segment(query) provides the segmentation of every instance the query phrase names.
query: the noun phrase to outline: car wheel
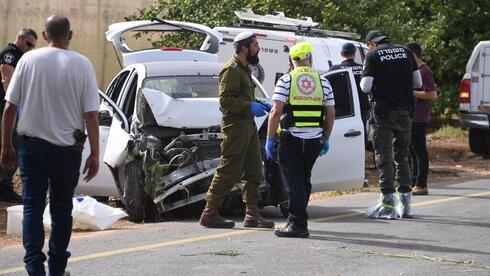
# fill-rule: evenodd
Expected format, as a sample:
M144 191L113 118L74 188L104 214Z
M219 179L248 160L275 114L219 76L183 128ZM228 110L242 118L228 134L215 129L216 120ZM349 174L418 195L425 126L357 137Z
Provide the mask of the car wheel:
M149 204L153 205L153 203L149 197L144 191L143 187L144 183L144 177L142 167L142 160L137 159L125 165L123 172L124 173L123 177L119 177L120 181L122 181L123 198L123 202L130 221L134 222L151 221L152 212L149 212L150 208Z
M470 128L469 133L469 142L470 150L475 153L478 154L490 155L490 131L485 129Z

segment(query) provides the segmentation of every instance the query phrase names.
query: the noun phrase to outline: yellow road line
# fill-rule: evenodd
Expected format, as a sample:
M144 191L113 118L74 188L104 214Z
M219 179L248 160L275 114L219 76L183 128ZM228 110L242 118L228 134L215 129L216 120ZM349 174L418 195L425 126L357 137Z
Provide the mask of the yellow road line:
M119 249L91 254L77 257L72 257L67 261L70 263L99 258L107 257L124 254L144 251L156 249L202 241L223 238L261 231L258 229L240 229L221 233L184 239L140 246ZM440 199L430 200L417 203L414 203L413 206L423 206L449 202L474 197L490 195L490 192L480 192L466 195ZM365 212L352 212L349 213L326 217L311 220L311 222L321 222L330 221L361 215ZM22 266L0 270L0 275L24 271L24 267Z

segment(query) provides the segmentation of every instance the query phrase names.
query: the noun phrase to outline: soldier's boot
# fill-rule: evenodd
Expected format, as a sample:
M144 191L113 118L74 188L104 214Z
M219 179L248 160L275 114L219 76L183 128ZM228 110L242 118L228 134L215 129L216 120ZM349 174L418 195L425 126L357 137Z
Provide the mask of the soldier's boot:
M412 195L411 191L407 193L399 193L399 197L400 199L397 206L397 212L399 217L406 218L412 218L414 213L411 202Z
M199 223L203 226L210 228L233 228L234 226L234 221L232 220L227 220L220 216L218 210L217 206L209 202L207 202L205 207L202 213Z
M264 219L260 214L258 206L255 204L247 204L246 207L246 212L243 224L245 228L246 227L265 228L272 228L274 227L274 223L275 222Z

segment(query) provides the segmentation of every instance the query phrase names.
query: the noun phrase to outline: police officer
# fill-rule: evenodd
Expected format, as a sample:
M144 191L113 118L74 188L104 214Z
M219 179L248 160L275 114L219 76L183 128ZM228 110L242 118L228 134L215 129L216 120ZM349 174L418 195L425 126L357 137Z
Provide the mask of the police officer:
M362 65L357 63L354 61L356 52L356 46L352 43L349 42L342 45L341 55L344 60L340 64L331 66L329 70L330 71L341 69L346 69L351 68L354 75L357 86L359 102L360 102L361 116L365 129L366 127L366 121L368 117L369 109L370 109L368 95L365 93L363 93L360 87L360 82L363 69Z
M421 76L417 65L409 49L403 46L391 44L387 35L380 31L376 30L368 33L366 37L367 46L372 50L366 55L361 82L361 89L367 93L371 92L374 102L374 114L373 118L375 158L376 165L380 174L380 187L382 193L378 204L368 209L368 216L373 218L392 219L399 217L411 217L413 213L411 207L411 187L410 170L408 162L412 105L414 101L413 89L421 86ZM395 172L399 182L400 203L396 202L395 191Z
M19 31L14 43L9 43L7 47L0 52L0 73L2 85L0 85L0 121L3 114L5 103L4 97L10 82L13 73L17 63L24 53L32 49L36 46L37 39L37 35L35 31L29 28L24 28ZM13 169L8 169L0 168L0 201L7 202L18 203L22 203L22 198L13 191L13 186L12 179L14 174L17 169L15 166ZM14 144L16 144L16 134L13 135Z
M200 219L200 224L206 227L215 228L233 228L235 223L231 220L226 220L218 214L218 209L222 204L225 196L235 184L243 180L243 200L246 204L246 215L243 223L245 227L273 228L274 223L266 220L260 215L257 204L260 200L259 185L262 179L262 169L261 146L257 130L254 121L255 116L264 116L270 109L272 105L256 101L254 94L254 86L251 76L250 65L255 65L259 63L258 53L260 49L255 35L250 32L241 32L234 38L235 54L225 65L219 75L219 96L220 108L223 114L221 130L223 135L223 140L221 146L221 159L206 196L207 202Z
M279 123L281 124L278 153L280 169L288 192L289 202L287 224L285 228L274 230L275 235L279 237L297 237L306 238L310 235L307 226L307 207L311 191L311 172L317 157L326 154L329 149L329 139L333 126L335 117L334 98L330 83L311 68L312 60L313 45L309 42L301 42L290 48L290 54L295 69L279 79L272 98L274 102L269 118L266 145L267 159L272 159L274 139Z

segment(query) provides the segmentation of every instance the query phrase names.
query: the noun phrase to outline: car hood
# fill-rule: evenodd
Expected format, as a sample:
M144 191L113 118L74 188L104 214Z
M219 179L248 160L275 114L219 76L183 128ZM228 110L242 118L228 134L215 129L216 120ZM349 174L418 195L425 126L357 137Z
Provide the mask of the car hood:
M219 109L219 102L218 98L181 98L175 99L160 91L147 88L143 88L142 92L148 103L158 125L161 126L179 128L188 128L192 129L197 128L208 128L212 126L220 125L221 121L221 113Z
M219 98L183 98L175 99L157 90L142 87L141 92L144 96L158 125L164 127L170 127L184 129L204 129L213 126L221 125L222 114L219 108ZM262 126L267 118L266 115L261 117L255 117L254 120L258 130ZM265 101L270 102L270 99L264 99Z

